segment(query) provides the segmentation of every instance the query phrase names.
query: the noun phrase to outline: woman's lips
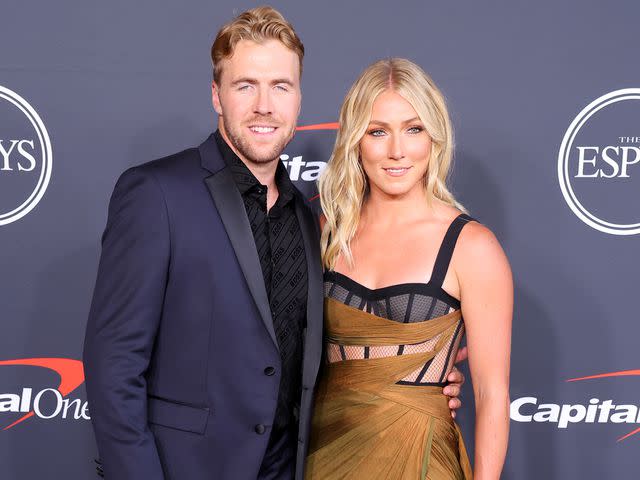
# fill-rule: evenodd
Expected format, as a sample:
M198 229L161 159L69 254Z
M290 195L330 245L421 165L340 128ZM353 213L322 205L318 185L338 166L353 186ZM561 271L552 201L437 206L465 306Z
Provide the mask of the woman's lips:
M383 170L389 175L395 177L400 177L404 175L408 172L410 168L413 168L410 166L408 167L394 167L384 168L383 166Z

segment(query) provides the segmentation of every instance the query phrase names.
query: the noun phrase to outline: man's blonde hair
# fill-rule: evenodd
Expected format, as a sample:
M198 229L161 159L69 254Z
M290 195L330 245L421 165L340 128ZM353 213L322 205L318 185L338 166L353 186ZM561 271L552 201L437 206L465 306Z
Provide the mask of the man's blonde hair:
M269 6L262 6L245 11L221 28L216 37L211 49L211 56L213 64L213 78L215 82L219 82L222 73L221 60L231 57L238 42L242 40L248 40L258 43L263 43L269 40L277 40L298 55L301 74L304 54L304 46L290 23L276 10Z

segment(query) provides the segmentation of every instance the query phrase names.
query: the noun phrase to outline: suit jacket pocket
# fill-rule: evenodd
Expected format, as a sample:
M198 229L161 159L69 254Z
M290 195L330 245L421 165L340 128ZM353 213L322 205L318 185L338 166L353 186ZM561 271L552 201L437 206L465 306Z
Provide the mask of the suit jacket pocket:
M206 427L210 410L209 408L189 405L155 397L148 397L148 423L155 424L176 429L200 434L204 434Z

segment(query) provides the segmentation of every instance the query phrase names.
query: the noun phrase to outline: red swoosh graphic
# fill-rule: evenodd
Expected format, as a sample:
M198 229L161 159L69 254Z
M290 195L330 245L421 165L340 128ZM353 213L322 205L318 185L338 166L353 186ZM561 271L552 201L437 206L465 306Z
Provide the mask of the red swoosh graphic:
M301 126L296 127L296 131L300 131L321 130L337 130L340 124L336 122L331 123L324 123Z
M617 442L620 442L624 440L629 437L630 437L640 432L640 428L638 428L621 437L617 439Z
M29 359L20 359L0 361L0 365L10 365L35 366L49 369L55 371L60 377L60 383L57 389L64 398L84 382L84 371L82 362L78 360L63 358L31 358ZM9 429L29 418L35 415L32 411L22 417L6 427L3 430Z
M574 378L566 380L567 382L571 382L587 380L603 378L617 377L630 376L640 376L640 370L631 370L612 372L594 375ZM620 442L640 432L640 428L638 428L617 439L617 442Z
M640 376L640 370L628 370L626 371L622 371L606 373L589 376L574 378L566 380L568 382L580 381L585 380L601 378L613 377L628 376Z

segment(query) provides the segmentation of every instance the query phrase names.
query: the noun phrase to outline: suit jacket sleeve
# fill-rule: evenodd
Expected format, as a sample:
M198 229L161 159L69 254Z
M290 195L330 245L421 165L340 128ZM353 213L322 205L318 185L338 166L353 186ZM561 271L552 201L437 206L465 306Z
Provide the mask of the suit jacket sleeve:
M87 391L97 443L106 478L118 480L163 479L163 474L154 439L147 423L147 385L145 373L148 368L154 341L160 320L168 273L170 250L170 234L166 204L159 185L151 172L135 168L124 173L117 182L111 199L107 224L102 240L102 251L84 345L84 359Z

